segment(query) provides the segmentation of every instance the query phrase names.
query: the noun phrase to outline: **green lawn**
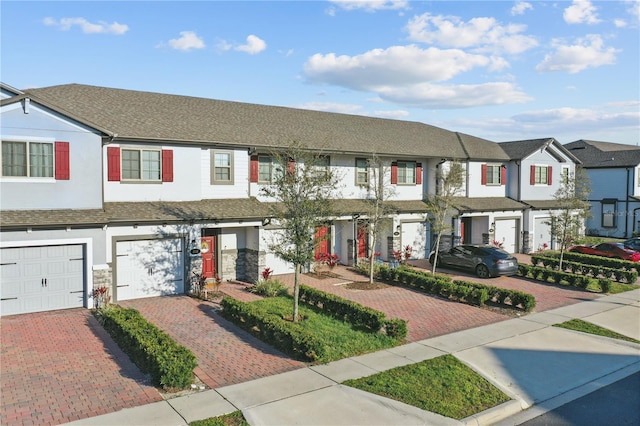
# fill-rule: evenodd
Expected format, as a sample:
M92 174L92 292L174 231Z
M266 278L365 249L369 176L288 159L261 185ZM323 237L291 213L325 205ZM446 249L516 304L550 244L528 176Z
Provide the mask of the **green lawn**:
M356 329L350 324L320 313L302 304L299 307L299 313L304 319L295 325L306 329L322 340L327 351L326 356L319 362L328 362L388 348L399 344L396 340L383 334L368 332ZM280 317L290 317L293 312L293 302L291 298L285 297L269 297L252 303L270 313Z
M251 426L246 421L241 411L235 411L235 412L221 416L210 418L189 423L190 426Z
M635 343L640 343L640 341L615 332L613 331L596 325L579 319L573 319L562 323L553 325L554 326L596 335L608 337L618 339Z
M360 379L345 381L343 384L386 397L455 419L462 419L510 400L510 398L490 383L452 355L445 355L418 363L393 369Z

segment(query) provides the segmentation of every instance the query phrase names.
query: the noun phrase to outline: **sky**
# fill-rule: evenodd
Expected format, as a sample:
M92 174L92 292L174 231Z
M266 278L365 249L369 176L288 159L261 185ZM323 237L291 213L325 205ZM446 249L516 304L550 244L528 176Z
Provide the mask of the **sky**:
M640 145L640 1L341 1L23 1L1 0L0 5L0 81L19 89L74 83L370 116L421 122L497 142L554 137L562 144L581 139Z

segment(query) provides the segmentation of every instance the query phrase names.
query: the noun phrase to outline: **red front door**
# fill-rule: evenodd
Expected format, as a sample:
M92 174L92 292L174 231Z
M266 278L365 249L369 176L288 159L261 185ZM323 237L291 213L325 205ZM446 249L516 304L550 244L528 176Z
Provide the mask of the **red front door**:
M368 228L367 224L358 224L357 237L357 258L364 258L368 257Z
M329 226L320 226L316 228L315 237L316 246L315 255L317 256L323 254L330 254L330 230Z
M208 237L201 237L201 244L202 266L202 273L205 278L213 278L216 276L215 247L215 237L210 236Z

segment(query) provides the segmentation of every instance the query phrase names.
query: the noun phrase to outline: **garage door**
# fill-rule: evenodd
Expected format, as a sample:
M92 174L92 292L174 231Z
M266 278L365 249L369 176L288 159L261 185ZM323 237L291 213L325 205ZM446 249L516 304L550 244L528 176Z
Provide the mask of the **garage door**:
M4 248L0 249L0 315L9 315L78 307L83 307L85 298L84 285L84 245L77 245L63 245L28 247Z
M495 221L495 239L502 244L504 250L510 253L514 253L518 252L519 232L519 219L502 219Z
M182 239L168 239L140 240L132 241L120 241L116 243L116 291L115 300L118 301L141 298L184 293L184 260Z
M429 253L428 254L429 247L428 234L429 224L425 222L410 222L401 224L401 242L402 248L408 245L413 248L412 256L411 257L415 259L424 259L428 257Z

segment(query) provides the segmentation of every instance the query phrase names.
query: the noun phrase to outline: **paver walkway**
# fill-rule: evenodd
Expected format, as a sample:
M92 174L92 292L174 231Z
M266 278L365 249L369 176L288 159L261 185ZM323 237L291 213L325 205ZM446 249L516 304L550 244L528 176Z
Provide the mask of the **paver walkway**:
M226 320L215 312L216 304L199 300L188 296L168 296L132 300L123 302L119 305L136 308L148 320L170 335L179 343L190 349L197 356L198 366L193 372L209 387L214 388L235 384L304 367L304 363L295 360L269 346Z
M5 425L52 425L103 414L162 400L162 396L112 340L88 310L81 308L21 315L7 316L1 318L1 325L0 424Z

